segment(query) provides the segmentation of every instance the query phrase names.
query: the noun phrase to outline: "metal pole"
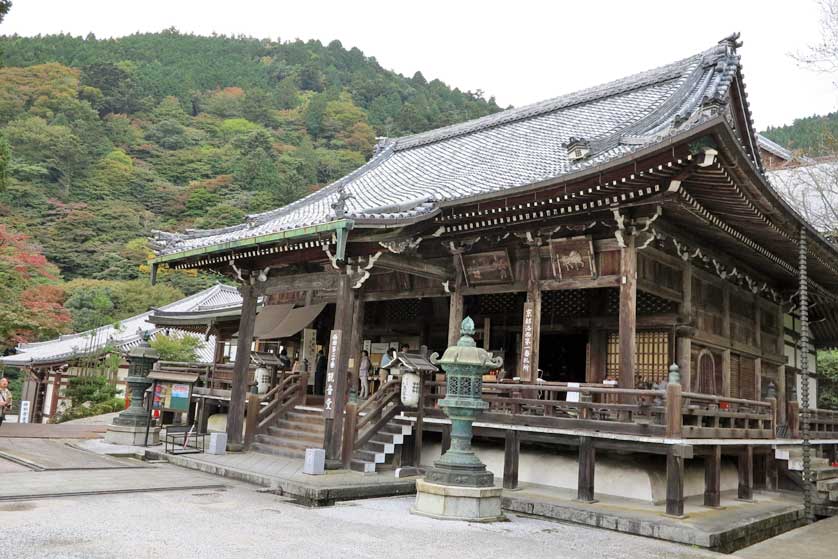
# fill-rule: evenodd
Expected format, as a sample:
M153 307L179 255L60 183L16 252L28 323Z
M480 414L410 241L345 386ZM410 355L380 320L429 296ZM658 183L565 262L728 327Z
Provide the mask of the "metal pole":
M148 401L148 407L147 420L146 431L145 436L144 447L148 447L148 440L152 418L152 412L156 390L157 380L155 379L152 385L150 395Z
M808 295L807 242L805 229L801 227L799 245L799 277L800 311L801 330L799 342L801 354L800 358L801 378L801 403L800 407L801 421L802 449L804 492L804 510L807 522L811 523L815 521L813 506L813 474L811 466L811 458L809 398L809 338Z

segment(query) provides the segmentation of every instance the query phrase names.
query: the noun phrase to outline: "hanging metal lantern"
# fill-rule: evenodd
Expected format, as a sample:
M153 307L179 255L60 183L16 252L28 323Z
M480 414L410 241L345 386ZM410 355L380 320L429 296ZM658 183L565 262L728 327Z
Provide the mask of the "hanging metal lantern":
M414 408L418 406L420 394L420 376L414 372L404 371L401 376L401 401L404 406Z
M266 368L261 366L255 369L255 376L257 383L257 394L265 394L268 390L270 386L270 382L271 378L270 371Z

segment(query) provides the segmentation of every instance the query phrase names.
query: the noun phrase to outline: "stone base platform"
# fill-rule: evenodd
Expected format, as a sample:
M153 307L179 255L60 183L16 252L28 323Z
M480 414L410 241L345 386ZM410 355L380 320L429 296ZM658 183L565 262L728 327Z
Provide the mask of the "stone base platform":
M730 553L799 527L805 522L800 496L766 491L755 491L755 501L746 503L736 500L736 492L723 492L720 509L704 507L700 497L688 498L685 504L686 518L678 519L666 516L663 507L636 500L596 495L600 500L594 504L575 500L575 492L541 485L527 483L521 485L518 491L503 493L503 508L508 513L519 513L575 523L704 548L723 553Z
M502 487L465 487L442 485L428 482L419 478L416 482L416 501L411 513L438 519L467 521L472 522L492 522L506 520L501 511L501 499Z
M106 443L118 445L144 446L146 438L146 426L127 426L110 424L107 428L104 439ZM156 445L160 444L160 427L151 427L148 432L148 445Z

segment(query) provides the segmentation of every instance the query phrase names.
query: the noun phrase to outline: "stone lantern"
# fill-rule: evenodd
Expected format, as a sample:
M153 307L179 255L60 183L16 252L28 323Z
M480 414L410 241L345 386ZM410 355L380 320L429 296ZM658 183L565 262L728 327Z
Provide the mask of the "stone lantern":
M129 364L128 374L126 381L131 393L131 399L130 406L116 417L108 428L104 441L112 444L135 445L140 445L144 444L147 426L149 421L148 411L143 405L143 399L145 392L153 381L147 377L160 357L159 353L148 344L149 335L145 333L140 344L129 351L126 357ZM153 426L149 431L149 436L152 444L159 444L159 428Z
M493 358L490 353L478 347L473 338L474 322L468 317L463 320L461 327L461 337L456 346L449 347L440 360L435 353L430 360L446 371L446 397L438 402L451 420L451 446L426 474L425 479L416 481L417 495L413 513L440 518L487 522L503 519L500 500L501 488L494 486L494 476L479 459L471 448L472 424L478 415L489 406L482 399L482 376L492 370L502 366L502 358Z

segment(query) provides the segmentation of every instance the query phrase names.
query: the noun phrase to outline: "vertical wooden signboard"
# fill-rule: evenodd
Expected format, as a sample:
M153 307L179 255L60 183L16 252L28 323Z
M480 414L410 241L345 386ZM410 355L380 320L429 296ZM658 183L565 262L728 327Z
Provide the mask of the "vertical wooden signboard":
M325 385L324 404L323 410L325 419L333 419L335 416L335 386L338 374L344 374L340 371L341 357L341 347L342 331L338 329L331 332L329 341L327 373Z
M532 379L536 378L532 375L533 357L534 315L534 303L529 302L524 304L520 359L520 364L518 376L524 379Z

